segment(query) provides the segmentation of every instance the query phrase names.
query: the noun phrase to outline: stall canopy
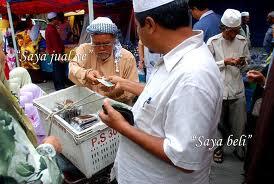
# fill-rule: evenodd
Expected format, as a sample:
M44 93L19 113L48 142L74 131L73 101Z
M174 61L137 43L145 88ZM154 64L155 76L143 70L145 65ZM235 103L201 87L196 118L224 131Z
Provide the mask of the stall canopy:
M82 9L88 10L88 0L7 0L10 4L12 13L17 14L39 14L51 12L64 12L77 10ZM129 0L94 0L94 8L97 8L107 4L115 4L120 3L124 1L131 1ZM3 13L7 13L7 7L6 0L0 0L0 13L5 14Z
M131 0L0 0L0 14L8 14L9 19L10 23L13 40L13 45L15 45L15 50L17 50L16 45L15 36L13 26L12 17L12 13L17 15L30 14L42 14L50 12L65 12L78 10L83 9L89 13L89 21L93 20L94 16L94 8L96 11L96 16L104 16L108 15L114 22L118 23L118 25L122 30L123 32L128 32L127 30L123 30L126 27L123 25L128 25L128 21L132 19L131 13L132 9ZM18 56L16 59L18 64ZM132 21L129 22L132 23Z

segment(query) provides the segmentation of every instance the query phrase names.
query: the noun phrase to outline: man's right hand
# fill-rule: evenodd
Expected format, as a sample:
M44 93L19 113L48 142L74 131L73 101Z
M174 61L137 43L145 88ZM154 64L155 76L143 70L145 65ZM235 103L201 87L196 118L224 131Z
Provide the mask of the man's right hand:
M99 72L95 70L91 70L87 72L86 77L87 81L93 85L95 85L99 84L98 80L97 79L102 77L99 73Z
M106 78L106 80L116 85L113 87L117 90L122 90L122 86L121 86L123 82L123 81L127 80L123 78L118 76L110 76Z

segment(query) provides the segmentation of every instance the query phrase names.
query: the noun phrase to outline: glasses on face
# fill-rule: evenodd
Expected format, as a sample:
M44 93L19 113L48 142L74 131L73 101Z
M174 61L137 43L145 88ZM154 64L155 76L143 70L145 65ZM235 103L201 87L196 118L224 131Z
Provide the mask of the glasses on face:
M112 42L108 43L106 43L100 44L94 43L93 42L91 46L94 47L109 47L113 46L114 43Z

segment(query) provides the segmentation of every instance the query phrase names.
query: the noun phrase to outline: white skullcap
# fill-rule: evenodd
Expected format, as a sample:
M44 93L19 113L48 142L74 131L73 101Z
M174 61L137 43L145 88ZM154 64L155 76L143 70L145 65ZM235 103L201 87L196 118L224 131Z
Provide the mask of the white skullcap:
M97 34L110 34L117 35L118 31L118 29L116 25L112 22L112 20L106 17L99 17L92 21L92 23L87 27L86 31L92 35Z
M133 4L134 12L138 13L141 12L142 12L155 8L169 3L174 1L176 0L133 0Z
M57 17L57 13L53 12L51 12L47 14L47 17L49 20L54 18Z
M241 12L241 16L244 17L245 17L249 16L249 12Z
M227 9L224 13L221 19L221 22L226 26L231 28L235 28L240 26L241 24L241 14L238 10L232 9Z

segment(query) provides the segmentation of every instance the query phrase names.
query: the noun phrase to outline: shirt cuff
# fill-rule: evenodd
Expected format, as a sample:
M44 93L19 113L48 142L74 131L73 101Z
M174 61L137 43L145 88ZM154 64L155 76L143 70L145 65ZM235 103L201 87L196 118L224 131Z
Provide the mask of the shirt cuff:
M47 144L42 144L37 147L36 149L38 153L39 154L43 156L52 157L54 157L56 154L56 152L53 146L54 145L49 144L45 143Z

